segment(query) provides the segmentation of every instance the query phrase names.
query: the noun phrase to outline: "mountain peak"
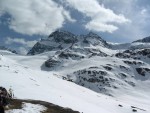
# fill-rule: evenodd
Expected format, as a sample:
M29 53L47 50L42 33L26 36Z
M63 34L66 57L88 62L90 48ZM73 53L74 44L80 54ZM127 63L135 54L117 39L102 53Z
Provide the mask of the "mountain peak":
M90 48L90 45L95 46L109 47L106 41L104 40L98 35L92 32L90 32L86 35L81 35L79 36L67 31L62 30L58 30L54 32L49 35L48 39L41 40L41 41L36 44L35 45L29 52L28 54L37 54L48 51L56 50L60 50L70 48L70 49L74 47L74 45L78 46L80 49L84 49L81 47L89 46Z
M93 32L90 32L85 36L89 36L94 37L92 36L96 37L100 37L100 36Z
M142 39L135 41L132 43L137 42L141 42L146 43L150 43L150 36L146 37Z
M57 30L53 32L49 35L49 37L47 38L54 37L58 37L71 36L76 36L70 32L63 30Z

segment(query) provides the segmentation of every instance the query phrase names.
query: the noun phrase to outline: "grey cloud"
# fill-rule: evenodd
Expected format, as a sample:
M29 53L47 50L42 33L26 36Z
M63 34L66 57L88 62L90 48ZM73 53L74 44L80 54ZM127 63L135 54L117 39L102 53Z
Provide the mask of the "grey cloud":
M22 38L13 38L7 37L5 41L5 44L10 45L14 43L20 44L26 47L33 47L33 46L37 41L36 40L30 41L28 41Z

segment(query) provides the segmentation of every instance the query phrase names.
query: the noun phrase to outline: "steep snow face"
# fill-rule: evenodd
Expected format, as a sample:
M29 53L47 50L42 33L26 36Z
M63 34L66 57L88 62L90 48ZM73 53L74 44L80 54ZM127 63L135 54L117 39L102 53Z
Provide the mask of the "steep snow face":
M48 72L40 70L39 68L35 69L30 65L32 64L41 65L41 61L33 60L39 57L44 60L46 60L39 55L38 57L32 56L21 56L13 55L8 53L0 57L0 85L8 89L11 85L16 98L23 99L33 99L47 101L64 107L68 107L81 112L86 113L101 113L99 112L108 113L131 113L136 110L139 113L149 113L150 111L149 91L147 90L150 82L148 78L146 81L138 80L135 88L128 85L130 87L124 86L129 89L123 92L127 93L121 93L122 91L119 86L117 94L115 94L119 96L113 97L109 97L80 86L68 81L60 79L60 74L64 75L67 73L71 73L80 69L86 69L90 66L91 67L96 65L100 67L96 71L100 71L102 67L99 65L103 65L107 63L111 63L123 65L130 68L130 66L125 64L120 60L113 58L116 62L110 60L106 58L96 57L91 58L90 62L88 63L88 59L84 59L84 60L80 62L76 62L72 60L68 65L66 62L66 67L62 67L62 69L55 71ZM21 61L26 58L26 63ZM109 67L104 67L103 70L106 68L109 70ZM90 67L91 72L92 74L93 69ZM26 109L30 108L30 106L25 108ZM95 62L99 60L99 63ZM116 76L112 75L114 78ZM113 70L115 70L113 66ZM73 73L76 74L78 73ZM131 75L126 75L129 76Z

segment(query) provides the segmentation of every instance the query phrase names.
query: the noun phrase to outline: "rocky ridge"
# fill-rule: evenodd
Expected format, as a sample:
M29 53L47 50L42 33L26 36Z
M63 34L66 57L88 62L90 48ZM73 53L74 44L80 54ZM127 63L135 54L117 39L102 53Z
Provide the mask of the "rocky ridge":
M149 46L143 46L140 49L139 46L135 41L130 47L119 48L119 46L114 50L112 45L108 43L99 36L91 32L86 35L77 36L69 32L63 31L54 31L47 39L43 39L39 42L29 51L28 55L32 55L39 54L45 52L49 52L46 54L51 54L51 52L54 52L54 55L51 55L48 60L43 63L43 69L51 71L56 71L61 74L55 74L65 80L72 82L98 92L113 96L114 91L116 93L121 90L126 89L133 88L138 85L137 80L145 80L150 79L150 53Z

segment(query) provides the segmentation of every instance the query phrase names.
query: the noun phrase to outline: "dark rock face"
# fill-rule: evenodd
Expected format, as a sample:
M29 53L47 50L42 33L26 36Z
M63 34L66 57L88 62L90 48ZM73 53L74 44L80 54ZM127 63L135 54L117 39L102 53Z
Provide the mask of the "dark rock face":
M150 48L145 48L145 49L131 50L127 50L121 53L119 53L115 54L116 57L121 58L132 58L136 60L138 59L139 61L141 59L141 55L142 56L149 58L150 58Z
M139 61L126 61L128 60L124 61L124 63L131 65L139 65L137 64L141 65L143 63Z
M53 50L54 48L54 47L40 44L38 41L28 53L28 55L32 55L39 54L44 52Z
M122 73L118 74L123 78L126 78L128 76L126 74Z
M130 69L124 66L120 65L120 67L119 65L120 69L125 69L127 71Z
M119 88L117 87L122 84L118 82L118 80L111 76L109 74L106 70L109 70L110 71L113 69L111 68L106 66L106 69L104 67L104 70L102 69L103 65L101 68L97 67L91 67L84 69L76 71L69 75L67 75L68 79L67 77L66 80L74 82L77 84L93 90L97 92L99 92L109 95L108 90L108 88L114 89L118 89ZM122 73L122 75L121 74L118 76L123 76L124 77L123 81L130 85L135 86L134 82L128 81L126 79L128 75L126 75ZM76 76L76 79L75 80L70 77L73 77ZM117 85L115 84L117 83L120 85Z
M137 110L136 109L132 109L133 112L137 112Z
M148 68L136 68L136 70L138 73L139 74L143 76L145 76L146 72L150 73L150 69Z
M120 53L118 53L114 56L118 57L122 57L121 58L123 57L124 58L128 58L132 57L128 54Z
M150 49L143 49L143 50L136 52L139 54L145 56L150 56Z
M85 57L74 53L68 52L61 52L59 55L60 58L69 59L70 58L75 59L76 58L81 59Z
M89 56L89 58L95 56L107 57L108 55L106 53L99 51L100 52L96 52L88 51L92 54Z
M107 93L106 92L106 88L104 87L111 87L111 85L110 85L113 80L113 78L109 78L107 75L107 72L105 71L99 70L92 68L87 69L79 70L73 73L73 75L77 77L76 81L74 81L76 84L86 87L90 89L90 86L96 87L91 90L93 90L97 92Z
M52 58L50 59L45 62L45 66L49 68L53 67L60 64L61 62Z
M138 73L139 74L143 76L145 76L145 73L144 69L140 68L136 68L136 70Z
M55 42L59 42L57 43L61 42L66 43L66 44L73 43L77 42L77 39L75 35L69 32L63 31L57 31L53 32L53 33L49 35L48 39L54 38Z
M113 69L109 66L103 66L106 70L111 71Z

